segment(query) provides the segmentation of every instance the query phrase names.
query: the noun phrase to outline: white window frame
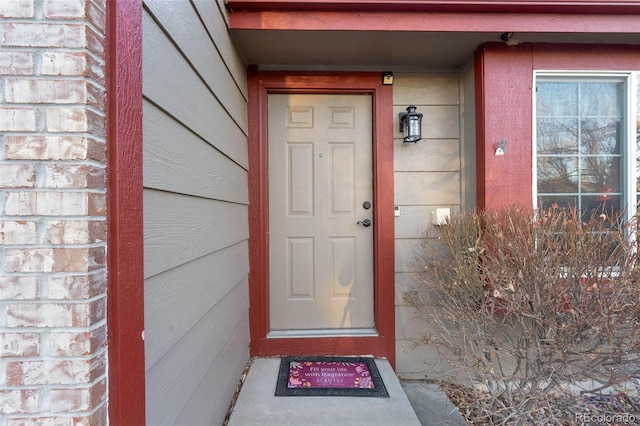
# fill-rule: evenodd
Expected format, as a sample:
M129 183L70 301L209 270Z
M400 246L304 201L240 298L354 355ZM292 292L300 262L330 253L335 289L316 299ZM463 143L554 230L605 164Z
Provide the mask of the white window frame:
M637 196L636 189L636 163L637 155L636 148L637 128L636 124L637 116L636 98L639 72L631 71L596 71L542 70L536 70L533 75L532 106L532 151L533 155L532 162L532 192L534 209L538 209L537 172L537 99L536 89L538 78L543 77L579 78L616 78L624 81L626 89L625 115L626 121L626 140L624 146L625 150L623 154L624 162L622 166L623 181L622 185L623 199L623 209L626 205L626 220L630 220L635 214L638 207L636 203Z

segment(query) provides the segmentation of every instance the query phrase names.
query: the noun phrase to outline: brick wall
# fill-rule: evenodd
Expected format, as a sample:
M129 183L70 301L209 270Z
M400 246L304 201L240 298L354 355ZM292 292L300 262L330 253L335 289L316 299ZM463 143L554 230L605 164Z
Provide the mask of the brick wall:
M55 425L106 424L106 302L105 105L104 56L105 0L0 0L0 205L0 409L0 426L42 424Z

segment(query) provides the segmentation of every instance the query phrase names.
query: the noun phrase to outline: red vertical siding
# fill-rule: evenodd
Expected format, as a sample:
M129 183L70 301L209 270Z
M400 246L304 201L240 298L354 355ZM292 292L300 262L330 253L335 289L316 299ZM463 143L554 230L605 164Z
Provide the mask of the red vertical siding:
M640 46L628 45L578 45L526 44L514 46L497 43L482 45L476 52L477 187L478 208L497 208L510 204L533 206L533 110L533 79L535 70L600 70L604 71L619 70L640 70ZM501 139L507 139L505 156L495 156L495 149Z
M478 112L482 115L478 117L479 126L477 151L478 159L477 177L478 185L478 208L495 208L508 204L532 205L532 131L532 64L531 45L514 50L503 44L480 49L477 60L479 61ZM507 141L505 156L495 156L496 148L502 139Z
M532 66L534 70L598 70L621 71L640 71L640 45L593 45L575 44L567 45L541 44L532 46ZM640 20L637 20L638 25L640 28Z

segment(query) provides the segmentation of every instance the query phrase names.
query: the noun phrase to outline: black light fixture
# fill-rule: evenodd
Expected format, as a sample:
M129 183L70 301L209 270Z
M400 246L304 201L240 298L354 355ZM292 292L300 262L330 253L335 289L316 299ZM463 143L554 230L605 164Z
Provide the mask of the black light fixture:
M400 113L399 118L400 122L399 126L404 136L404 143L415 143L421 139L421 130L423 114L416 112L416 107L412 105L407 107L406 112Z

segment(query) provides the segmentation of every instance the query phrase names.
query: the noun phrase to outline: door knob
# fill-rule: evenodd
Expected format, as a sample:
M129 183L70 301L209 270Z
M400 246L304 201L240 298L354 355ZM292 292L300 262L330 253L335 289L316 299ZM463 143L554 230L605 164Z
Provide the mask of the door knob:
M371 224L371 220L367 219L365 219L361 221L356 222L358 223L356 224L361 224L365 227L369 227Z

